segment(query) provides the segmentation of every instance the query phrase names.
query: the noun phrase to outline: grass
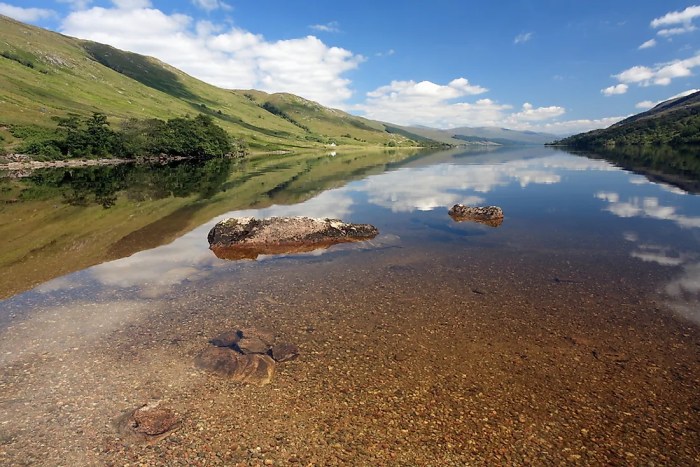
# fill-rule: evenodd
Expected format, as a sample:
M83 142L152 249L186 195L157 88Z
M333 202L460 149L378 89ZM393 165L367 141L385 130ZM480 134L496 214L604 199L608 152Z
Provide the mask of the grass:
M0 127L10 125L33 125L55 127L53 118L64 117L70 113L87 116L94 112L101 112L109 116L113 125L126 118L155 118L166 119L201 113L209 114L233 137L245 140L254 151L266 151L284 149L318 148L333 142L339 145L363 146L410 145L415 144L404 136L388 132L382 124L337 111L289 94L268 94L258 91L235 91L222 89L205 83L153 58L119 50L103 44L80 40L28 25L0 16ZM283 111L284 116L274 114L263 108L264 103L270 103Z

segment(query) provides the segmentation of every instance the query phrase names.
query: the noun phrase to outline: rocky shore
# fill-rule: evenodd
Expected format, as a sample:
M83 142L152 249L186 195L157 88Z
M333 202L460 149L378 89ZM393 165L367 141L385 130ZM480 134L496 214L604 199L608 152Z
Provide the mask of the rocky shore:
M183 283L177 292L146 300L135 300L128 294L108 292L99 303L58 300L35 306L31 316L16 316L0 339L0 465L234 466L459 465L697 465L700 461L700 408L697 395L700 382L700 332L696 326L676 318L651 295L639 295L660 280L652 265L593 257L583 250L576 257L545 255L539 261L513 261L513 251L436 249L419 252L391 249L314 261L223 263L230 268L207 280ZM272 351L268 345L286 342L299 346L298 358L279 364L267 385L242 384L197 365L196 358L206 349ZM256 340L240 343L251 328L272 330Z
M8 161L0 164L0 171L29 171L46 168L67 168L80 167L101 166L116 165L133 162L132 160L114 158L94 159L72 159L49 161L40 161L34 160L32 156L19 154L12 154L0 157L0 160Z

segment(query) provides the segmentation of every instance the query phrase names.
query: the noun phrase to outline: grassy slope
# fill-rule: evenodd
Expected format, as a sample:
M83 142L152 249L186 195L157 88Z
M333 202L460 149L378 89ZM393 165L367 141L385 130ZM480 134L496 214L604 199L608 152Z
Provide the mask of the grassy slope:
M0 56L0 79L0 133L8 140L9 136L3 126L17 124L32 124L55 127L51 117L74 113L86 115L96 111L106 113L113 121L131 117L164 119L189 114L208 113L233 136L247 141L253 149L265 150L319 147L333 140L340 144L367 145L382 145L391 141L409 145L408 139L388 133L382 124L351 116L287 94L271 95L256 92L226 90L209 85L153 58L122 51L105 45L79 40L18 22L0 15ZM302 126L267 111L259 106L267 100L282 103L295 121L302 122ZM351 138L339 138L348 133Z

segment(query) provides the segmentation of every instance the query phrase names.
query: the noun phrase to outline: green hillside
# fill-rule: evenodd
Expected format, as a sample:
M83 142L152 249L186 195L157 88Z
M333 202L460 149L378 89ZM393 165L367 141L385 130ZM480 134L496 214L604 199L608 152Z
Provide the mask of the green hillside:
M666 101L659 104L650 110L630 117L605 129L597 130L572 136L555 142L554 144L583 149L591 149L605 147L655 145L669 145L673 146L694 145L700 145L700 91L686 96Z
M73 114L86 117L95 112L106 113L111 124L116 125L129 118L164 120L203 113L210 116L234 138L245 141L253 151L322 147L329 144L361 146L408 146L416 144L405 136L389 132L383 124L352 116L288 94L267 94L257 91L234 91L222 89L202 82L154 58L123 51L105 45L73 38L15 21L0 15L0 143L9 151L19 143L10 130L21 126L56 127L56 119Z

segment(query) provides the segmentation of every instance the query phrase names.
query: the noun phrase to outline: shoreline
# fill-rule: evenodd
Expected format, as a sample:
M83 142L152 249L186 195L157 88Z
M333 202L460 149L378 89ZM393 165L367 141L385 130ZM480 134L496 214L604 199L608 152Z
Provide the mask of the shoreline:
M51 168L73 168L129 164L158 163L162 164L196 159L182 156L163 156L143 157L131 159L115 158L85 159L68 159L48 161L38 161L33 159L31 155L15 154L11 154L4 157L11 161L0 165L0 171L16 172L21 171L30 171L38 169ZM240 158L244 156L238 155L234 155L224 156L231 158Z

